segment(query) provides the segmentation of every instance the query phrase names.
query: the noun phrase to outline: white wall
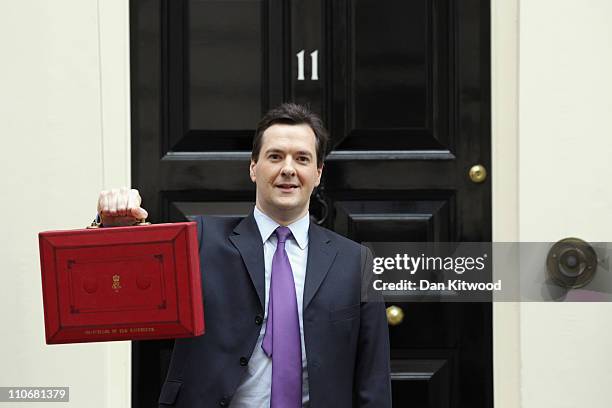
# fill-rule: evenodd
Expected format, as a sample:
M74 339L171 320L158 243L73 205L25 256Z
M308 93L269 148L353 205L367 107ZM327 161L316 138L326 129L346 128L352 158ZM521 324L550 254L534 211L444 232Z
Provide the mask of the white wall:
M519 173L519 228L521 241L554 241L571 235L590 241L612 241L612 159L612 122L610 118L612 111L612 51L611 1L607 0L572 1L568 0L525 0L520 2ZM580 407L601 408L612 406L612 394L609 387L612 382L612 325L610 304L549 304L523 304L521 309L522 401L524 408L576 408Z
M555 241L572 235L590 241L610 241L612 233L612 191L608 186L612 173L612 123L609 119L611 111L612 73L612 29L608 21L612 11L612 3L606 0L571 1L567 0L493 0L493 15L494 164L494 235L497 240ZM608 317L612 311L611 304L545 303L495 304L495 361L496 407L549 408L611 407L612 359L612 326Z
M128 407L130 398L130 343L124 342L45 346L37 233L45 230L82 228L94 217L97 194L103 187L129 185L129 113L128 2L119 0L78 0L53 2L39 1L5 1L0 6L0 48L3 52L0 67L0 132L4 147L0 164L0 180L2 224L0 231L0 313L2 318L0 386L70 386L70 402L55 405L77 407Z

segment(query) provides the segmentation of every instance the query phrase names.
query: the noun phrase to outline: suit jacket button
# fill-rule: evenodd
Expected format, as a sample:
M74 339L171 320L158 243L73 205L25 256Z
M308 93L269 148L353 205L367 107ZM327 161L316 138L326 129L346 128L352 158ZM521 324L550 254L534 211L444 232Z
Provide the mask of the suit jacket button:
M224 397L219 401L219 405L222 407L227 407L229 404L228 398Z
M242 366L246 366L248 363L248 359L244 357L241 357L240 360L240 365Z
M257 315L255 318L255 321L256 325L261 325L263 322L263 317L261 315Z

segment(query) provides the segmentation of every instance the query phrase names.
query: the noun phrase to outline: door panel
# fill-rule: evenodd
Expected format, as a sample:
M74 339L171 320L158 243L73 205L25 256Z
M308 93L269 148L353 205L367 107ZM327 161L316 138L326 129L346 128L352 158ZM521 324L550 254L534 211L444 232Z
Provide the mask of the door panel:
M188 50L187 63L188 74L186 90L189 104L186 110L188 129L196 129L215 130L219 133L244 129L251 129L259 119L262 108L262 93L266 91L262 80L264 67L263 62L266 56L263 38L265 29L264 20L269 17L263 8L264 1L220 1L216 0L200 1L189 0L185 16L188 20L186 45ZM235 108L236 103L243 107L238 112Z
M250 150L254 128L262 113L267 110L271 100L276 104L281 102L282 77L277 74L283 69L283 62L280 58L281 50L276 43L284 24L281 10L282 2L278 0L235 0L229 1L207 0L184 0L180 1L162 1L162 35L166 35L167 43L161 42L163 75L162 82L166 95L162 95L168 126L164 154L174 158L184 152L202 152L213 153L245 151Z
M430 360L416 360L401 362L394 362L392 369L393 399L395 408L446 408L451 406L450 395L448 391L451 385L449 369L450 364L448 360L443 360L434 359ZM395 401L403 401L398 403Z
M334 60L345 67L345 73L334 78L334 86L340 94L335 98L343 103L344 121L338 120L333 133L337 138L337 149L356 150L449 150L448 111L449 96L447 63L448 53L447 43L448 25L446 2L425 0L413 1L369 1L342 0L334 16L335 21L343 21L344 33L334 32Z

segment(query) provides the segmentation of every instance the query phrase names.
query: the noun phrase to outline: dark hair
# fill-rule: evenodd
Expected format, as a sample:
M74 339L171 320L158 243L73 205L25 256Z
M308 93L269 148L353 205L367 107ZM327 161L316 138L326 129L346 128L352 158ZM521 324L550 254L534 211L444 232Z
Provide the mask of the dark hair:
M314 131L316 142L317 168L322 166L327 147L329 136L320 117L314 113L306 106L293 103L284 103L268 111L260 121L257 126L253 142L252 155L251 157L253 161L257 162L261 148L263 132L274 124L289 124L293 125L306 124Z

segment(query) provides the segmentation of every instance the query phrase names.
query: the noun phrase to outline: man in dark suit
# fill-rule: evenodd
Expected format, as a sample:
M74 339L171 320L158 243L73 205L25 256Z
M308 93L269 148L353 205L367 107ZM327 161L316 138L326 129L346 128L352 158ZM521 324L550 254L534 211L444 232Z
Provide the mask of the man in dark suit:
M320 182L327 139L327 134L320 119L303 106L287 103L269 111L258 125L253 144L250 177L256 185L256 206L246 218L197 217L207 332L203 336L176 340L170 367L159 398L160 407L209 407L258 408L391 407L388 335L384 304L376 295L366 298L371 270L371 253L363 246L310 222L308 210L311 193ZM97 203L103 226L126 225L146 216L138 191L123 189L102 192Z

